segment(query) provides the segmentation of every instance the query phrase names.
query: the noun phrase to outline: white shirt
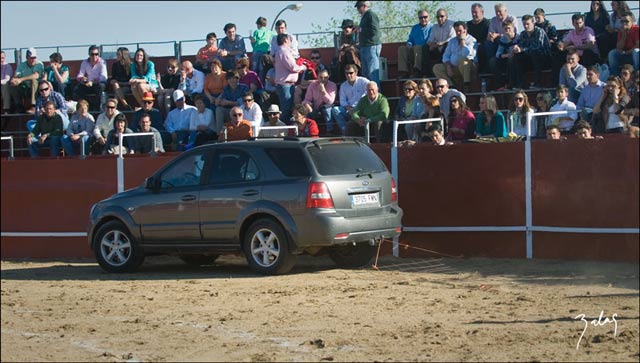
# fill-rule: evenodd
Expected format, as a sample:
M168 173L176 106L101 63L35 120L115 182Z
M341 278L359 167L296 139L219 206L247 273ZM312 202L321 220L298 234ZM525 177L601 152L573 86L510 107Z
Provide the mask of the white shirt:
M570 131L578 117L575 104L567 99L565 99L564 102L560 103L557 102L551 107L550 112L559 111L570 111L565 115L553 115L548 119L549 124L557 124L561 131ZM559 118L568 116L573 120L569 121L567 120L559 121Z
M362 77L357 77L353 85L346 81L341 84L339 92L340 106L345 107L350 106L355 108L361 97L366 94L366 86L369 82L368 78Z
M244 105L241 107L243 114L243 119L250 121L254 129L254 135L258 135L259 133L260 126L262 123L263 118L262 111L259 105L255 102L253 102L251 107L248 110Z
M214 118L212 109L205 108L203 113L198 112L197 107L196 110L192 112L190 120L189 129L191 131L196 131L198 128L198 126L204 126L209 128L213 122Z

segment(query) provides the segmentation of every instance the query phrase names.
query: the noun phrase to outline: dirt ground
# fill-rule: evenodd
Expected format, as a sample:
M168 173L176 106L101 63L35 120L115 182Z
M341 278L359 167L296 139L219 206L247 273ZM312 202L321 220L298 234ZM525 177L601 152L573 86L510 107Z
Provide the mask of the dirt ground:
M379 269L338 270L327 258L302 258L289 276L266 277L253 274L241 257L222 257L215 266L191 267L172 257L148 258L138 273L121 275L105 274L93 260L53 261L1 261L1 361L413 361L639 361L639 264L469 258L465 259L398 259L388 256L378 262ZM588 326L577 348L586 321Z

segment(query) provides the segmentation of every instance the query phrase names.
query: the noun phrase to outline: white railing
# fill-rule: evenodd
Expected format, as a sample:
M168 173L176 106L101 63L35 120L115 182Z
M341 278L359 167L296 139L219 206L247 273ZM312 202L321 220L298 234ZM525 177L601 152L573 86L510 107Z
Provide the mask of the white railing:
M8 140L10 143L10 155L8 159L11 160L15 159L14 158L14 145L13 136L3 136L1 137L1 141L3 141Z
M126 133L128 134L120 133L118 143L119 147L119 155L117 159L117 192L120 193L124 191L124 169L123 146L123 137L142 136L152 136L153 143L151 154L155 155L156 146L154 134L153 132L142 132L140 133Z

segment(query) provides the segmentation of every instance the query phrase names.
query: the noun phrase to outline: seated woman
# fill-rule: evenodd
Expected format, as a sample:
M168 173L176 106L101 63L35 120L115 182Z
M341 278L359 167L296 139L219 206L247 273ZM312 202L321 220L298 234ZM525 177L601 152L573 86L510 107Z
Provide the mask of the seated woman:
M148 59L148 56L144 49L140 48L135 52L134 59L131 65L131 74L130 85L134 96L140 107L142 107L144 103L143 99L142 99L145 92L149 92L156 94L158 86L158 82L156 78L155 66L153 62Z
M455 95L450 98L450 109L449 116L447 121L448 125L448 130L447 141L462 141L473 137L473 128L475 125L475 117L466 104L459 96ZM441 107L447 107L446 105Z
M358 47L359 41L359 33L355 31L354 22L350 19L344 19L341 26L342 31L337 36L336 56L333 58L331 68L332 81L337 84L339 84L345 81L344 67L348 64L356 64L358 71L361 69L361 64Z
M497 111L497 103L494 96L484 94L479 101L479 107L481 111L476 120L476 137L488 136L499 137L507 137L507 132L505 124L505 119L501 112Z
M129 83L131 76L131 61L128 48L124 47L118 48L116 53L117 59L112 65L111 73L111 77L108 81L108 84L112 87L115 97L125 110L133 110L124 97L124 92L132 92Z
M292 114L295 124L298 128L298 137L319 137L319 129L316 122L311 119L306 117L307 109L305 105L300 104L294 107ZM290 136L295 136L294 132L292 129L290 132Z
M404 81L403 89L403 93L396 107L394 114L391 118L391 120L396 120L400 121L404 120L419 119L413 116L414 114L413 110L419 98L417 97L418 91L418 87L416 83L411 80ZM416 124L408 124L406 125L401 125L398 129L398 140L402 140L406 139L413 140L413 131ZM390 137L392 137L393 129L392 131L393 122L384 123L381 127L381 131Z
M513 96L510 108L510 130L519 136L527 136L527 121L528 115L535 113L529 103L527 94L522 90L518 90L513 95ZM531 137L537 137L535 121L533 119L531 121Z
M69 126L66 131L61 140L66 156L73 156L75 153L75 147L84 144L84 149L80 148L80 151L84 157L89 151L89 142L95 127L95 121L93 116L89 112L89 104L86 100L82 99L77 102L76 111L71 118Z
M628 96L622 80L616 76L612 76L607 79L606 86L600 99L595 105L593 111L596 126L594 131L600 134L603 130L606 133L624 133L628 127L629 117L623 113L625 106L631 102Z
M189 143L186 148L187 150L193 147L201 145L209 141L216 140L218 137L217 133L210 128L214 123L214 115L212 110L205 107L205 103L202 95L197 95L194 99L196 110L191 113L189 128L190 132Z
M226 74L222 70L222 65L219 60L215 59L210 63L211 71L205 78L204 88L203 88L205 97L203 99L207 107L215 111L215 99L223 92L224 88L227 84L226 78Z
M119 136L121 134L126 134L133 133L132 130L127 127L128 123L126 116L120 113L115 116L113 124L113 129L109 131L106 142L104 146L103 155L117 155L120 153ZM123 154L133 154L134 152L131 144L133 143L132 137L125 137L122 142L123 146L122 151Z
M158 80L157 99L157 108L162 111L165 116L168 114L171 109L171 98L174 90L178 89L180 81L180 74L177 72L179 68L178 62L176 58L170 58L168 61L167 74L161 76L159 72L157 73L156 78Z
M608 33L606 28L610 22L610 16L604 3L599 0L595 0L591 2L590 11L585 16L585 26L590 27L594 31L598 48L600 54L608 54L609 49L608 38Z
M548 112L553 104L553 100L551 94L548 92L538 92L536 98L537 112ZM540 137L545 136L547 131L547 125L551 123L549 121L550 117L548 116L535 116L535 120L532 126L532 133L535 126L535 134Z
M420 119L437 118L441 117L439 110L439 99L433 93L433 85L429 79L422 79L418 84L418 96L414 98L414 104L411 116L411 119ZM417 141L421 138L421 134L432 124L431 122L424 124L405 124L405 131L407 135L407 139Z

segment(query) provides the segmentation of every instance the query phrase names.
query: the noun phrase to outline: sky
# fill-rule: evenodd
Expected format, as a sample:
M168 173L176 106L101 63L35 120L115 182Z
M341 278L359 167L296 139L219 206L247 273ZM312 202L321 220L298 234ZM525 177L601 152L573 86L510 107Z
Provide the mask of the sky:
M294 1L99 1L1 1L1 48L49 47L76 45L80 47L59 49L65 59L85 59L88 46L92 44L114 44L113 49L117 48L117 44L126 45L141 42L167 42L161 44L143 45L150 54L165 55L173 54L173 40L194 40L183 47L183 54L193 54L204 44L204 36L213 30L221 39L224 35L223 28L227 22L236 23L238 35L248 36L255 28L255 21L260 16L266 17L270 28L276 14L290 3L302 3L303 7L297 12L285 10L279 19L286 19L290 33L307 33L312 31L311 24L328 24L331 18L344 19L344 9L354 1ZM502 1L507 5L509 13L518 16L533 12L534 8L541 7L548 13L588 11L591 1L540 1L536 2L520 1ZM453 2L458 19L469 20L471 0ZM549 18L559 27L570 27L570 15ZM485 8L486 16L494 17L493 2L481 2ZM55 48L38 49L45 61ZM301 48L305 48L304 36L300 36ZM30 24L26 27L24 16L28 16ZM7 61L12 62L14 57L8 54ZM375 12L376 5L374 0L372 7ZM128 46L131 51L137 46Z

